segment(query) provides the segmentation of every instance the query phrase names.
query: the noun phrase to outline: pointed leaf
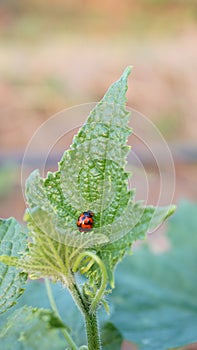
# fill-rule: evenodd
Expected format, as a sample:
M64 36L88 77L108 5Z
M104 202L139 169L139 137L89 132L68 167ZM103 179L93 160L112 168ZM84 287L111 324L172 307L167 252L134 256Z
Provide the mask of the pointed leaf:
M73 269L75 258L86 249L94 250L105 262L108 275L108 281L113 288L113 270L116 265L129 250L133 242L138 239L143 239L148 229L156 226L173 212L173 208L162 209L151 207L144 207L142 202L134 202L134 195L135 191L128 188L129 173L125 171L126 158L130 148L126 143L131 130L128 126L130 114L126 109L126 102L127 80L131 70L129 66L123 73L119 80L113 84L102 99L91 112L86 122L75 137L71 146L64 154L60 162L58 171L54 173L48 173L46 179L42 179L38 171L33 172L27 181L26 188L26 195L29 208L25 216L33 242L29 247L29 252L22 262L25 267L29 269L32 278L45 277L50 276L54 281L61 280L62 270L66 275L68 268ZM93 212L93 228L86 232L80 232L77 226L77 220L80 214L89 210ZM96 285L100 284L101 277L100 267L94 263L84 274Z

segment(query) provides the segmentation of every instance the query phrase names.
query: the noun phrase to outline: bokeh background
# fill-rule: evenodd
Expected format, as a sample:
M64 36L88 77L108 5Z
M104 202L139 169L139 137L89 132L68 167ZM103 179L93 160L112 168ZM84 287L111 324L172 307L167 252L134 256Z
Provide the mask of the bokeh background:
M173 202L177 203L182 197L195 201L197 197L197 19L197 0L191 0L98 0L55 1L47 0L1 0L0 5L0 183L0 217L14 216L22 222L25 206L21 190L20 169L23 156L28 142L39 126L55 113L66 108L83 103L97 101L101 98L110 84L118 78L126 66L133 65L134 69L129 80L128 105L146 115L159 129L167 141L174 157L176 176L176 185ZM154 178L154 165L144 153L142 160L147 171ZM39 149L31 167L39 166ZM168 174L168 164L165 164L165 155L160 154L162 158ZM51 168L56 167L52 161Z

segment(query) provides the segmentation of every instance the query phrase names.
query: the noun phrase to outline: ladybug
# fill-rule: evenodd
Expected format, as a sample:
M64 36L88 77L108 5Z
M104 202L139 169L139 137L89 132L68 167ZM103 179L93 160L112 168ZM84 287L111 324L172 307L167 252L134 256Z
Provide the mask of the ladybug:
M93 226L93 214L94 216L93 212L89 211L88 211L81 213L79 217L78 216L77 225L79 227L79 231L81 232L85 232L91 230Z

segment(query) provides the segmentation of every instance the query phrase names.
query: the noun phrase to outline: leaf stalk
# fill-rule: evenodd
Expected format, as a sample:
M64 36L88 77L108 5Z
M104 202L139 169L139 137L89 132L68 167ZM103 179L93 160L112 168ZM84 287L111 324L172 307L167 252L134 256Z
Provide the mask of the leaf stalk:
M60 315L56 304L53 295L50 284L50 282L46 277L45 280L45 284L47 292L47 293L51 307L54 312L59 319L61 320L61 316ZM78 348L77 346L66 329L65 328L61 328L62 333L68 344L71 348L73 350L78 350Z

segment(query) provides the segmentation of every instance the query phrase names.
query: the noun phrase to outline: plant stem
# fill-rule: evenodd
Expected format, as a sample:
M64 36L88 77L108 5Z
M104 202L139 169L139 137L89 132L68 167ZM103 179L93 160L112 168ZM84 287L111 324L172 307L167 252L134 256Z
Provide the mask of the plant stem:
M53 296L52 290L51 289L50 282L46 277L45 279L45 285L47 292L48 298L52 309L56 314L60 319L60 317L59 312L56 305L55 300Z
M88 345L88 350L100 350L101 348L101 344L99 330L98 326L97 317L96 313L92 314L93 313L88 313L85 315L86 329Z
M61 317L57 308L57 306L55 302L55 300L53 296L49 280L47 279L45 279L45 284L47 292L47 293L51 307L54 312L59 319L61 320ZM62 333L68 344L71 348L73 350L78 350L78 348L77 346L74 342L65 328L61 328Z
M86 332L88 345L88 350L101 350L100 332L99 331L96 312L92 312L91 309L91 305L85 302L85 301L80 291L74 278L74 276L70 277L68 287L73 299L79 308L81 312L85 319L86 328Z
M70 274L69 279L67 276L67 287L75 303L78 307L82 314L83 315L85 315L86 314L88 309L83 297L79 289L73 274Z
M76 272L80 264L84 257L88 256L91 258L97 263L101 270L102 274L101 284L93 300L92 301L90 308L90 309L93 314L96 310L103 295L104 294L107 283L107 272L104 264L100 258L95 254L93 252L87 251L85 251L81 253L76 260L73 267L73 271Z

